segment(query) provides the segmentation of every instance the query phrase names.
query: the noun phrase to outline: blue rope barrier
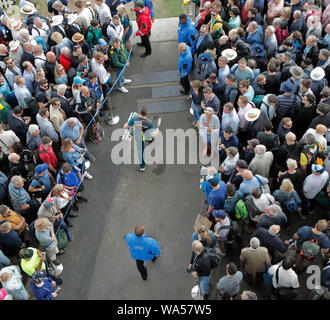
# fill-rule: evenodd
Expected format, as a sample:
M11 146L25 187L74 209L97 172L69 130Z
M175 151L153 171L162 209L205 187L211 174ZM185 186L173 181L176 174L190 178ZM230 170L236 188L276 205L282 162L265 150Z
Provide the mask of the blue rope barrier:
M121 71L117 77L114 83L106 95L108 95L103 99L102 103L95 114L91 120L87 125L84 130L83 134L85 133L88 128L92 123L97 115L104 105L105 103L108 99L110 95L110 94L125 70L130 59L131 53L133 49L134 45L133 44L130 51L125 64ZM63 222L66 217L71 206L75 198L82 181L80 181L79 185L78 185L72 198L69 202L69 204L63 217L55 233L56 237L58 233ZM83 162L82 173L84 170L84 164Z

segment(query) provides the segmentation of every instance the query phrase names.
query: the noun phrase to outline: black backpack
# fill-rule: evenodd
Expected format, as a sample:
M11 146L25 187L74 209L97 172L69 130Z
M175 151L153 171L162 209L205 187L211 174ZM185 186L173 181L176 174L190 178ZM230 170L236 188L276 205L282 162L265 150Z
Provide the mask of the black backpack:
M43 164L45 162L40 158L40 154L44 154L45 153L49 154L46 150L42 150L42 151L37 150L33 157L34 157L34 161L35 165Z
M216 253L215 249L211 248L205 248L207 256L210 258L210 266L213 270L214 269L218 266L220 262L220 258L218 254Z

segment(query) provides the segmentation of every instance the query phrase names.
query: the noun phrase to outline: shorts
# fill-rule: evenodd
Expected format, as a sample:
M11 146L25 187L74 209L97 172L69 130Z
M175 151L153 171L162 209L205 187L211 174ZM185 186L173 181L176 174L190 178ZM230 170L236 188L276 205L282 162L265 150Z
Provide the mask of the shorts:
M132 32L133 30L131 26L123 39L124 42L127 42L131 36L132 34Z

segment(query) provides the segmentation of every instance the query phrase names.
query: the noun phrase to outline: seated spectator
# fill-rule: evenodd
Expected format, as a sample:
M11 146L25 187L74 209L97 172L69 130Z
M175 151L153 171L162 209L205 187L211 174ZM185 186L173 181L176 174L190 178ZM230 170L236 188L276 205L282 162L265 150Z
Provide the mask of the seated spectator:
M21 237L24 241L23 233L26 229L28 225L26 222L24 217L12 210L7 206L5 205L0 205L0 222L5 221L7 221L11 223L11 229L17 232Z
M269 256L267 248L260 246L260 241L257 237L250 238L250 247L242 249L240 255L241 269L246 271L242 274L249 285L258 284L262 283L263 277L263 273L265 272L266 268L270 266L271 264L270 256Z
M9 185L8 189L11 202L15 211L20 214L25 218L27 223L29 224L34 221L37 215L37 211L40 205L37 207L35 203L31 202L31 198L24 188L24 179L20 176L13 176Z
M46 251L47 258L51 261L54 264L59 266L60 262L57 258L57 254L63 254L65 250L59 250L57 246L57 240L54 231L53 224L46 218L42 217L37 219L34 223L35 231L35 235L43 251Z
M44 200L47 196L51 190L52 186L52 182L54 185L55 183L54 179L48 169L48 165L45 163L41 164L40 164L35 167L35 175L32 177L30 185L28 189L29 193L36 193L37 197L41 197Z
M35 295L36 300L53 300L57 297L58 293L56 291L56 282L49 277L47 277L47 273L44 271L37 271L39 272L35 272L32 276L32 280L30 283L30 288L31 292Z
M20 266L23 272L24 271L30 278L36 272L40 271L41 270L46 270L46 263L45 265L46 256L44 252L42 252L38 249L30 247L20 250L19 255L21 259Z
M28 300L29 298L29 294L25 288L24 284L22 280L22 276L17 265L13 265L1 269L0 274L0 280L3 288L5 288L8 294L12 295L13 299L16 300Z
M12 229L11 224L10 222L6 221L0 225L0 245L2 249L4 254L10 258L13 258L17 256L20 250L24 245L21 239L16 231Z
M238 271L237 267L234 263L230 263L226 265L226 276L221 277L218 282L217 284L217 288L219 291L220 295L223 295L224 293L228 293L234 301L238 299L238 295L240 291L240 282L242 281L243 277L242 272Z

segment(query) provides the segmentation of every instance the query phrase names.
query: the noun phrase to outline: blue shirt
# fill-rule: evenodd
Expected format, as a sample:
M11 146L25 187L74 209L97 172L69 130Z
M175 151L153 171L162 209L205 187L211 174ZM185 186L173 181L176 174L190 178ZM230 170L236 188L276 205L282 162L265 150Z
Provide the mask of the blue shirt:
M310 240L314 238L318 239L320 248L326 249L330 247L330 242L327 236L322 232L322 234L320 235L313 233L315 232L311 232L311 231L312 228L308 226L304 226L300 228L299 228L297 232L297 234L299 237L297 240L297 245L298 249L300 248L303 242Z
M52 284L52 279L48 277L47 277L45 278L44 279L44 285L41 287L36 286L36 285L32 280L30 283L30 289L33 293L35 296L36 300L54 300L54 298L52 295L52 294L55 290L55 289Z
M23 211L22 207L20 206L27 204L31 199L30 195L27 192L24 188L25 187L18 187L20 188L14 187L15 186L11 183L9 183L9 187L8 188L12 203L15 211L19 213Z
M80 129L82 126L81 122L77 119L77 125L76 125L73 127L68 126L67 121L67 120L63 123L60 129L60 137L63 138L69 138L74 142L79 138L80 134Z
M239 191L245 196L250 194L253 188L259 188L260 190L260 185L256 177L255 176L250 180L243 180L240 186ZM259 175L257 175L259 179L260 179L262 184L266 184L267 183L267 179Z
M226 188L226 186L224 182L222 180L220 183L220 188L216 190L212 190L209 195L208 198L208 205L214 207L215 210L223 209L225 200Z
M34 175L36 176L42 181L45 186L45 189L39 193L43 195L50 193L48 192L50 192L52 188L51 179L50 181L49 171L47 171L41 176L40 176L36 174ZM42 185L35 179L34 178L31 182L30 186L34 188L40 188Z
M58 184L62 184L69 187L74 187L72 186L78 187L80 180L76 172L72 168L71 170L68 174L64 173L62 169L61 169L57 175L56 181Z

